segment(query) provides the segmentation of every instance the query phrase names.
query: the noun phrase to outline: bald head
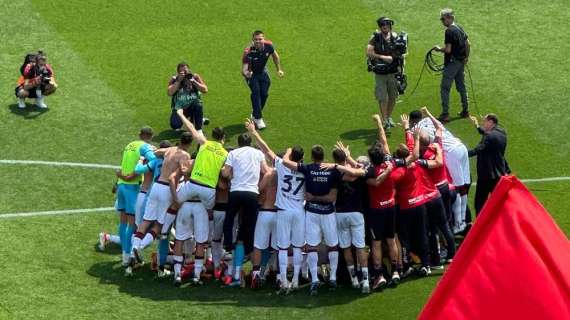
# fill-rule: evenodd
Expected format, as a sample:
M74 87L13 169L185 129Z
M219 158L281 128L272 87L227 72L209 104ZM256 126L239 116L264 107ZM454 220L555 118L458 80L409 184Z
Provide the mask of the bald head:
M426 147L431 143L430 138L430 137L426 131L422 129L421 129L419 133L419 138L420 146L425 147Z

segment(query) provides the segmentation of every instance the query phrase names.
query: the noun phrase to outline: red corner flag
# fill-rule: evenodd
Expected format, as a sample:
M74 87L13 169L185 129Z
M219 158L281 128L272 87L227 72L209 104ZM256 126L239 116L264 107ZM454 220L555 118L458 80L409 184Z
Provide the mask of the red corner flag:
M570 319L570 242L537 200L515 176L508 176L501 179L462 245L449 269L444 275L419 317L421 319L542 319Z

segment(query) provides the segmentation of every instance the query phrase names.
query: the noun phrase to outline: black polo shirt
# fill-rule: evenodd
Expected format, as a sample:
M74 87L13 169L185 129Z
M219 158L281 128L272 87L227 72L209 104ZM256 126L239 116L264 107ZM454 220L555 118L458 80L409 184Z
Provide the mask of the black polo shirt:
M275 51L274 47L271 41L265 40L261 49L258 49L254 46L252 46L245 48L242 59L243 64L247 63L249 66L249 70L256 74L265 72L266 64L269 58Z
M444 63L448 64L452 59L461 61L465 59L467 55L466 50L467 41L468 37L467 33L459 26L455 24L450 25L445 32L445 44L451 44L451 53L445 53Z
M341 181L338 185L338 189L337 200L335 204L336 208L336 212L358 212L363 213L365 200L368 198L366 198L367 188L366 177L360 177L353 181Z
M331 190L336 188L340 179L340 173L337 169L327 170L321 169L319 164L312 163L307 165L303 164L298 164L297 171L305 176L305 180L306 192L310 193L315 196L323 196L328 194ZM319 214L329 214L335 212L335 207L334 203L329 203L313 201L307 201L305 205L305 210L311 212Z

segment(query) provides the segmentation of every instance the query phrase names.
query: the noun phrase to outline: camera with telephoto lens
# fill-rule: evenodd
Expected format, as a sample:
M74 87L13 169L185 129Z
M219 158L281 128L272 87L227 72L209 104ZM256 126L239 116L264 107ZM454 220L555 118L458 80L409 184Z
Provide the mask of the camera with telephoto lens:
M190 72L189 72L184 76L183 80L189 81L195 76Z
M403 55L407 53L408 41L408 34L405 32L400 32L394 41L394 49L399 55Z
M50 71L45 67L40 67L38 71L41 81L42 84L49 84L51 81L52 80Z

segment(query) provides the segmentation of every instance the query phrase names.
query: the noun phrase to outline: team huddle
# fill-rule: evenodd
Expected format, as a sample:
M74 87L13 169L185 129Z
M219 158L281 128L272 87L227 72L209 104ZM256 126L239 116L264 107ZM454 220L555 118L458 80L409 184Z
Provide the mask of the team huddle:
M467 148L424 108L401 116L406 139L393 153L389 148L380 115L372 116L378 130L378 140L369 147L367 156L353 158L348 147L338 141L332 153L333 163L324 163L325 151L318 144L311 149L311 162L304 160L304 150L298 146L290 147L282 154L276 154L261 137L253 120L245 122L246 133L239 135L236 149L224 149L225 137L223 128L213 128L210 141L184 116L183 109L177 112L186 129L176 147L164 140L157 149L150 145L153 134L150 128L141 128L140 139L129 144L124 150L116 188L116 209L120 214L119 235L99 234L100 250L110 241L121 245L125 274L131 276L142 263L142 252L157 239L157 251L151 266L160 277L173 276L176 287L187 281L197 285L212 276L231 288L245 285L244 264L248 258L251 263L251 288L261 287L271 272L275 273L279 292L286 294L299 288L300 282L310 281L310 295L316 295L323 280L331 290L337 288L337 270L341 259L352 285L364 293L398 285L401 279L412 274L428 276L431 270L452 262L456 247L453 233L461 233L466 228L467 192L470 181ZM199 145L195 153L188 153L193 141Z

